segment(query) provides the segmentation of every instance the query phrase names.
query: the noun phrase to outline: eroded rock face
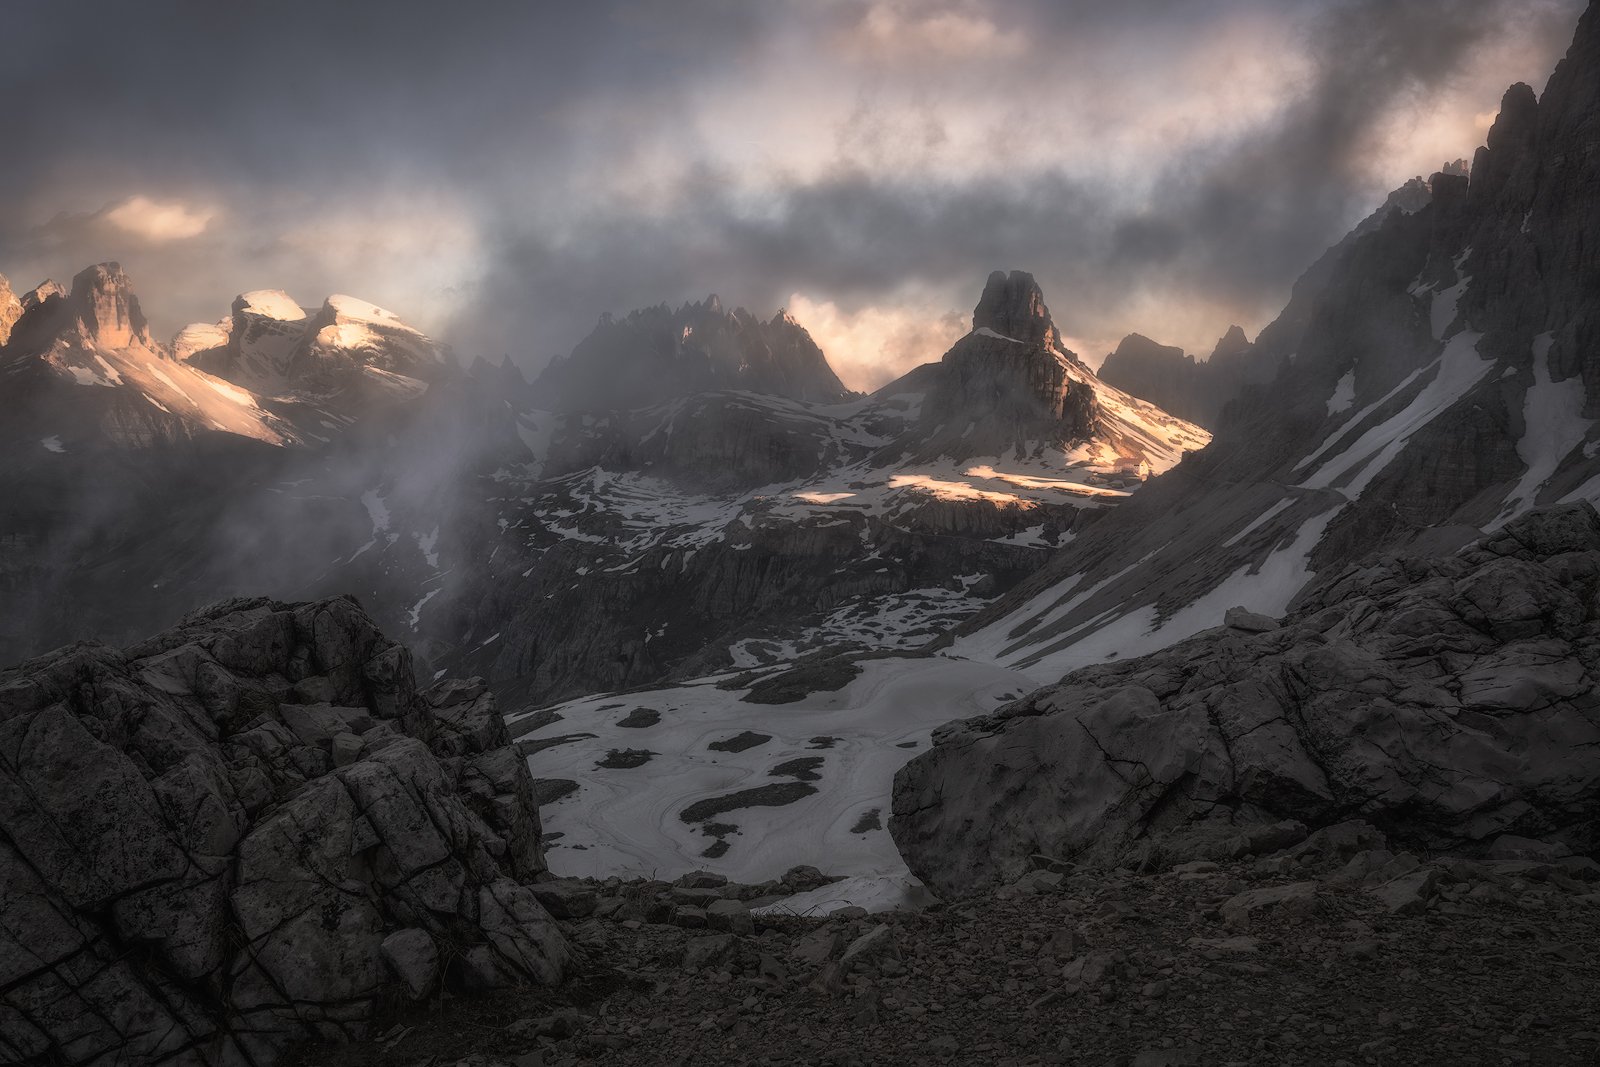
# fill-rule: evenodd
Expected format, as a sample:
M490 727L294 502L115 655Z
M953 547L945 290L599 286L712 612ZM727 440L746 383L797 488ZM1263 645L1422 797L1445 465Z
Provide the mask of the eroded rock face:
M147 323L126 273L118 263L99 264L86 269L74 277L68 300L73 313L94 343L112 348L126 348L136 344L150 345L151 341Z
M540 826L525 763L515 753L492 697L479 682L449 681L419 693L406 650L383 637L352 599L342 598L297 606L262 600L231 600L190 616L175 629L123 651L81 643L0 673L0 1057L10 1062L169 1064L268 1064L287 1043L310 1036L360 1038L378 1003L420 999L441 987L559 981L568 957L567 943L525 883L543 870Z
M22 304L5 277L0 275L0 345L4 345L8 339L13 325L23 312Z
M1023 271L1002 272L997 270L990 274L973 316L973 329L989 329L1005 337L1031 344L1041 344L1068 354L1044 300L1042 290L1030 273Z
M950 725L935 733L935 746L896 775L891 833L912 871L941 893L1018 878L1034 853L1116 864L1161 840L1236 836L1242 828L1293 820L1313 829L1358 817L1419 848L1468 848L1504 833L1559 840L1581 853L1600 844L1600 514L1584 502L1532 513L1456 555L1353 566L1310 598L1276 630L1254 633L1222 627L1136 661L1086 668L991 715Z

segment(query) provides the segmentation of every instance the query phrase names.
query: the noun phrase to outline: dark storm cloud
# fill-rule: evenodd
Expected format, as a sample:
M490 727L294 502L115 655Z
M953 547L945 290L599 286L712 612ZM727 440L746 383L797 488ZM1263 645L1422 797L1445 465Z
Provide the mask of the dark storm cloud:
M1239 300L1281 289L1283 279L1305 268L1314 254L1340 237L1354 212L1374 207L1364 180L1378 127L1408 98L1423 99L1450 84L1470 51L1506 28L1507 21L1545 15L1545 24L1567 25L1571 4L1530 5L1499 0L1349 0L1316 13L1305 30L1314 67L1311 83L1275 123L1208 159L1174 161L1163 186L1169 191L1154 209L1124 218L1113 226L1112 260L1118 273L1179 272L1210 295Z
M1131 211L1116 188L1049 172L956 183L846 171L779 190L769 208L752 218L727 191L734 184L702 173L682 199L684 209L667 220L618 214L582 231L583 241L553 245L536 234L519 234L499 243L504 269L492 276L482 305L468 310L460 329L496 328L488 310L527 296L524 327L502 336L501 346L515 348L515 337L550 337L534 363L576 339L537 326L563 320L557 308L623 309L663 299L686 299L710 290L766 310L796 291L823 293L846 307L890 298L910 280L948 287L954 301L968 299L990 267L1026 265L1040 275L1054 301L1088 333L1118 321L1118 332L1135 327L1121 307L1131 291L1158 291L1261 314L1281 305L1291 280L1376 203L1368 172L1376 136L1395 111L1448 87L1472 50L1492 44L1514 18L1534 27L1552 61L1576 17L1576 2L1536 4L1506 0L1360 0L1323 4L1298 3L1312 75L1273 122L1237 140L1164 162L1151 205ZM1004 5L1018 22L1084 37L1142 25L1175 36L1224 7L1248 11L1250 4L1197 5L1145 0L1106 11L1104 5ZM1094 108L1100 103L1092 92L1061 106Z
M1024 267L1039 275L1069 330L1095 336L1137 328L1133 296L1154 294L1262 314L1283 300L1289 280L1374 202L1371 161L1386 123L1449 87L1471 57L1516 33L1533 45L1528 79L1542 79L1574 24L1582 0L1126 0L1118 4L1040 0L601 3L94 3L25 2L8 6L1 48L0 270L26 283L100 259L121 258L133 271L158 324L215 316L237 289L280 285L305 298L351 289L419 320L469 353L510 353L532 368L571 346L602 312L717 293L767 314L798 291L848 310L894 301L911 286L966 307L989 268ZM1193 59L1191 44L1227 21L1290 26L1308 65L1265 120L1147 151L1148 195L1130 196L1124 174L1083 165L1101 149L1095 141L1059 145L1075 165L1040 163L1032 125L1064 115L1099 121L1108 139L1137 120L1126 103ZM706 103L748 96L765 101L774 119L836 105L831 141L773 146L779 158L757 181L740 146L773 136L764 116L706 119ZM108 213L134 198L213 220L197 234ZM996 123L974 152L967 103ZM1225 65L1203 74L1222 86L1238 73ZM1108 49L1127 60L1121 69L1095 65ZM1489 108L1503 85L1482 88Z

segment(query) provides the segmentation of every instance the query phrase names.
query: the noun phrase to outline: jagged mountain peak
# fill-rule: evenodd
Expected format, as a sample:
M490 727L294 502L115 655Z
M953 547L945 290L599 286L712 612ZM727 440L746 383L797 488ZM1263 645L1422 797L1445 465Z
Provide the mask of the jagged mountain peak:
M67 291L61 284L51 279L47 279L21 296L21 303L24 313L52 298L60 298L65 296Z
M987 329L1014 340L1060 347L1060 336L1054 324L1040 286L1031 273L1019 270L1007 272L996 270L989 275L972 319L974 331Z
M1208 360L1229 359L1242 355L1252 347L1252 343L1240 325L1234 324L1229 327L1223 337L1219 339Z
M941 458L963 460L979 456L1015 456L1036 459L1087 450L1167 469L1186 449L1200 447L1208 438L1205 432L1103 382L1063 346L1038 282L1025 271L994 272L989 276L973 318L974 330L957 341L939 362L915 370L880 393L924 391L919 427L898 445L918 460Z
M701 302L689 302L674 309L666 304L635 310L622 317L602 313L594 329L566 357L554 359L534 381L539 403L552 410L575 411L630 410L697 393L733 389L767 393L808 402L833 403L852 395L830 367L823 352L794 318L782 311L765 321L741 306L728 311L714 293Z
M328 398L351 391L377 391L390 397L419 395L430 381L452 364L451 352L404 322L399 315L366 299L343 294L329 295L313 312L281 289L257 289L240 294L232 302L229 316L215 324L192 324L179 333L172 343L173 356L262 394Z

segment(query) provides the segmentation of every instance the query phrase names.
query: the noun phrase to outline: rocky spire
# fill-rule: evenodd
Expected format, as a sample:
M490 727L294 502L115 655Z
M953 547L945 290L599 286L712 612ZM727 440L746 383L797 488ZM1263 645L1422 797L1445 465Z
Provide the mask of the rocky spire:
M1060 339L1039 286L1031 274L1023 271L1004 272L997 270L990 274L973 316L973 330L988 329L1005 337L1029 343L1060 344Z
M1531 168L1539 127L1539 105L1533 89L1520 81L1511 86L1504 95L1500 111L1488 133L1485 146L1478 148L1471 170L1471 200L1473 208L1479 212L1488 211L1512 185L1532 186ZM1526 200L1527 192L1518 198Z
M82 325L87 336L97 344L110 348L127 348L137 343L149 346L151 342L146 321L125 271L116 262L107 262L87 268L74 277L68 298L71 312Z
M1229 327L1225 334L1218 342L1207 362L1221 358L1225 360L1243 354L1251 347L1251 343L1241 327L1235 323Z

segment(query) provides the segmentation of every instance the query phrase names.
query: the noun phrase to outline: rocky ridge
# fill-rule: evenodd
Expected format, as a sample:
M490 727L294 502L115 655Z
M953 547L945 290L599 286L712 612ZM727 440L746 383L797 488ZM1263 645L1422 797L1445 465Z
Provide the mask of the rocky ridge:
M129 275L117 263L103 263L78 273L68 290L47 281L0 314L0 321L17 312L0 337L0 373L20 399L0 414L0 443L21 452L110 451L162 448L220 433L278 446L323 445L357 419L421 395L430 385L455 374L453 356L389 312L349 297L333 296L311 317L280 292L261 292L238 298L232 320L186 327L168 346L153 339Z
M1218 342L1209 358L1203 362L1175 347L1166 346L1137 333L1126 336L1115 351L1107 356L1096 373L1102 380L1133 395L1142 397L1182 418L1208 428L1217 425L1223 407L1248 384L1259 384L1270 379L1272 369L1251 360L1252 346L1242 329L1234 324Z
M175 356L269 397L285 394L324 398L363 392L412 397L422 394L430 383L448 374L455 364L452 352L401 321L396 314L351 296L330 295L315 313L309 313L281 290L262 290L240 295L233 302L230 317L212 326L198 323L185 328L174 343Z
M939 894L1015 879L1037 853L1114 864L1219 858L1261 827L1287 821L1315 829L1359 817L1415 849L1475 850L1502 834L1552 838L1578 854L1600 849L1600 516L1582 503L1531 513L1456 555L1386 559L1343 571L1281 622L1231 612L1228 624L1139 659L1084 668L985 717L956 722L935 732L933 749L909 762L896 777L891 833L912 871Z
M820 349L796 320L781 310L765 322L741 307L727 312L714 294L700 303L688 303L674 310L665 305L634 311L619 320L607 314L569 356L556 358L533 382L539 406L558 411L617 411L653 406L668 398L723 389L751 390L809 403L838 403L852 395L836 376Z
M485 686L451 679L419 692L408 651L382 637L353 601L338 599L300 606L257 600L223 602L126 651L82 643L0 672L0 1055L9 1062L263 1065L312 1034L346 1041L363 1036L375 1014L438 992L560 981L573 953L528 884L544 872L540 825L530 777Z

